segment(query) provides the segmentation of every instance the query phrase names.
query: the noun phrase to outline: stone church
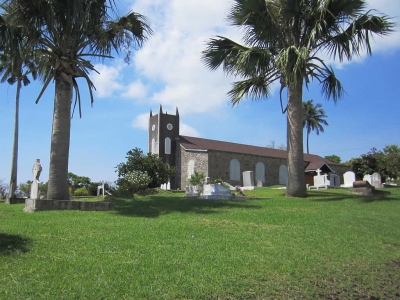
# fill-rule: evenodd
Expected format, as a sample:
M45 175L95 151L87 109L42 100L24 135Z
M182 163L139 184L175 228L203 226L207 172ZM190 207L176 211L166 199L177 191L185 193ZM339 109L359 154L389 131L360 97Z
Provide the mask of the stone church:
M177 169L176 176L170 180L170 189L184 189L188 184L188 180L195 171L203 173L212 180L219 178L234 186L243 184L243 171L253 171L255 184L260 180L263 186L268 186L280 184L285 185L287 180L287 152L283 150L200 138L179 135L179 113L177 108L175 115L164 113L160 104L159 112L155 115L150 111L148 133L148 151L157 154L167 163ZM317 155L309 154L304 154L304 170L307 184L313 185L313 179L319 169L321 174L334 175L339 178L343 178L343 174L350 168L329 161Z

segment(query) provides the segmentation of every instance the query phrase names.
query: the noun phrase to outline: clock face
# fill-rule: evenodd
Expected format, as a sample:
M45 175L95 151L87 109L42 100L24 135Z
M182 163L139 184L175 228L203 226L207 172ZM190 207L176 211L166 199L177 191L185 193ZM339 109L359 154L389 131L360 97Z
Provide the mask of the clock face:
M152 127L152 131L156 130L155 129L155 125L153 123Z
M173 125L170 123L167 124L167 129L170 130L174 129L173 128Z

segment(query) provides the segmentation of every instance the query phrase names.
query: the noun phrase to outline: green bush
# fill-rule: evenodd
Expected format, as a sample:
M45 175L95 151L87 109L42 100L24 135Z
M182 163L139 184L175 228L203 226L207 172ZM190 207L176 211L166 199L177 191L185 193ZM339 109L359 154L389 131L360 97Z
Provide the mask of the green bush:
M82 187L77 189L76 189L74 193L75 196L89 196L89 192L86 187Z
M203 185L204 183L205 176L204 173L195 171L194 174L192 174L189 180L189 183L192 185Z

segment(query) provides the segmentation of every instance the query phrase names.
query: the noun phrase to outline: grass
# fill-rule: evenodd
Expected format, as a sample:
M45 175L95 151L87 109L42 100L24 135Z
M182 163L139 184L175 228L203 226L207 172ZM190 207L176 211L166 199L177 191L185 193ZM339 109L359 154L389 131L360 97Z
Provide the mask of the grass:
M264 189L244 192L258 199L243 201L223 201L187 199L180 193L164 193L156 195L137 196L133 199L111 198L106 201L116 201L116 210L105 212L67 211L43 211L30 214L22 212L23 205L0 205L0 299L396 299L400 297L400 189L390 189L390 194L365 197L348 194L346 190L327 190L311 191L307 199L290 199L284 197L285 190Z

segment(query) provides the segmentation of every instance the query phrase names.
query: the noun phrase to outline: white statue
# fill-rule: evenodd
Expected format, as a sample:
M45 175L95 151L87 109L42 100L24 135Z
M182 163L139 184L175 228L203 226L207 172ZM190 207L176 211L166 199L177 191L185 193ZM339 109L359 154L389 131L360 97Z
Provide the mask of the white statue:
M39 179L42 169L40 162L40 159L36 159L36 161L32 169L32 172L34 176L34 182L36 182L40 184L41 182L40 183Z
M36 159L35 163L32 169L32 172L34 177L33 181L31 185L31 191L30 198L33 199L40 199L40 191L39 187L41 183L39 180L39 179L42 169L40 162L40 159Z

